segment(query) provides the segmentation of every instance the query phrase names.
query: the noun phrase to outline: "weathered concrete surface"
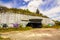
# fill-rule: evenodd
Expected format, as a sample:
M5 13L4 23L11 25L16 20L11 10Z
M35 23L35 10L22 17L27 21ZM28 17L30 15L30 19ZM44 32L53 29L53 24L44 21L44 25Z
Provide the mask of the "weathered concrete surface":
M42 24L45 25L51 24L54 25L56 23L54 22L50 19L49 18L45 18L37 16L33 16L20 14L10 13L0 13L0 25L2 28L1 24L5 23L8 24L9 28L11 26L12 27L14 26L12 26L14 22L15 23L22 24L24 28L28 23L30 18L31 19L42 19ZM29 20L27 21L21 21L23 20Z
M45 29L41 28L43 29L38 28L40 29L28 30L30 31L18 32L20 31L12 32L2 33L1 37L5 38L9 37L11 40L60 40L60 29L56 29L48 28Z

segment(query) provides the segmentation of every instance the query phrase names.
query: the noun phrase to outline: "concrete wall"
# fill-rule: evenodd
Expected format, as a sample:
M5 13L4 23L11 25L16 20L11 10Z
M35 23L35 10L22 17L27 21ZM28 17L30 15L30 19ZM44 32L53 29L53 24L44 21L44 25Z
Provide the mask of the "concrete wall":
M24 25L23 26L24 28L29 21L21 21L23 20L36 19L43 19L42 22L43 25L46 25L50 23L53 24L55 24L51 19L47 18L40 17L36 16L32 16L20 14L10 13L0 13L0 24L6 23L7 24L10 26L12 26L12 23L16 23Z

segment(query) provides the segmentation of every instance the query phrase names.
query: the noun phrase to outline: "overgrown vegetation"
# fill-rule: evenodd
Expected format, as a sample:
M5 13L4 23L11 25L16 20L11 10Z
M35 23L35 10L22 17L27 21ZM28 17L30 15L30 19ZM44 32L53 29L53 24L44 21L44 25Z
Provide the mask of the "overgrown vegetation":
M32 29L32 27L24 27L20 26L16 28L15 27L11 28L0 28L0 32L5 32L16 31L24 31Z
M47 16L43 16L41 12L40 14L38 9L37 8L36 13L32 12L30 12L27 8L26 10L14 8L9 8L1 6L0 7L0 13L4 12L2 13L8 12L13 13L22 14L34 16L39 16L43 17L48 18Z
M42 27L43 28L58 28L56 29L60 28L60 22L59 21L55 21L54 20L55 24L56 25L50 26L47 25Z
M23 27L21 26L17 28L12 27L14 28L0 28L0 32L6 32L17 31L25 31L30 30L35 28L29 27ZM56 29L60 28L60 25L55 24L54 26L50 26L46 25L47 26L42 26L42 28L56 28Z
M60 26L59 25L55 25L53 26L44 26L41 28L53 28L60 29Z
M60 28L60 22L59 21L55 21L56 25L55 23L55 28Z

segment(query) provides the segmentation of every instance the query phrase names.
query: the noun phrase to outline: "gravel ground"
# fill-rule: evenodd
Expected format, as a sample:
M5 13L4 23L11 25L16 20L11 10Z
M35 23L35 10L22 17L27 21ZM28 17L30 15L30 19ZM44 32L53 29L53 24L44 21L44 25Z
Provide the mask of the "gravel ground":
M35 29L22 32L16 31L9 32L3 33L2 32L0 36L4 38L10 38L12 40L60 40L60 29L56 29L48 28L40 28L42 29L39 28L37 29Z

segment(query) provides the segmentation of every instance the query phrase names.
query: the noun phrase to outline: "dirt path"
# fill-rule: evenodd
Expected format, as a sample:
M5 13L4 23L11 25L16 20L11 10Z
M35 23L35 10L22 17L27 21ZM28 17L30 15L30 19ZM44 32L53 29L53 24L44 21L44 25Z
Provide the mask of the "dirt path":
M47 29L37 29L26 31L22 32L16 31L17 32L12 32L2 33L1 37L7 38L8 37L12 40L60 40L60 29L56 29L48 28L49 29L45 28Z

